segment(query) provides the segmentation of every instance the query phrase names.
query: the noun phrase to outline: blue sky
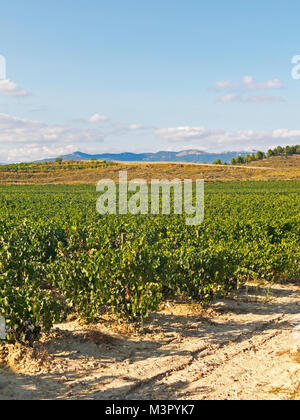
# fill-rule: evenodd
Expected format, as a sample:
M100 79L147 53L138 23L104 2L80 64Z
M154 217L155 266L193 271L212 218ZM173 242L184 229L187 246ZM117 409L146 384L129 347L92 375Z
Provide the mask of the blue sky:
M254 0L250 2L215 0L209 2L197 0L138 0L54 0L50 1L30 0L12 0L1 5L0 24L0 55L5 56L7 65L5 79L0 80L0 161L32 160L78 150L92 153L130 151L134 152L166 150L199 149L212 151L264 149L279 145L300 143L299 113L300 103L300 81L292 78L292 57L300 54L299 23L300 5L298 1Z

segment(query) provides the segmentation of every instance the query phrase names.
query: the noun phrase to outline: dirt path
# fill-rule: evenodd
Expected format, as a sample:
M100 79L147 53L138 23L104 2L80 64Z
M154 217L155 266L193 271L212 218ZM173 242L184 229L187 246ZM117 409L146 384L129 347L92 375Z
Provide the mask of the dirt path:
M82 327L76 321L61 325L49 336L44 338L44 343L32 354L20 347L11 347L3 356L11 368L0 369L0 399L9 399L185 399L300 399L300 341L294 340L292 322L300 313L300 287L293 285L244 289L229 299L216 301L208 310L195 305L167 304L164 310L152 315L146 326L144 335L132 334L114 323L107 321L98 326Z

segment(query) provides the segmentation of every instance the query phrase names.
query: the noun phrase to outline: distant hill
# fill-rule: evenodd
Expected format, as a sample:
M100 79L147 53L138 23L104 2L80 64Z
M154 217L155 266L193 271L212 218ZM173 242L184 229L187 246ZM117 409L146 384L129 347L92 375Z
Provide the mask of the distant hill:
M275 169L300 169L300 154L294 154L296 155L286 156L275 156L260 160L261 161L256 161L246 164L245 165L245 166L252 167L267 167Z
M169 162L198 163L212 163L218 159L228 163L230 162L232 158L236 158L239 155L244 156L248 153L235 152L213 153L209 153L197 150L187 150L185 151L175 152L167 151L163 151L155 153L144 153L138 154L132 153L108 154L98 154L94 155L83 153L79 151L68 155L60 156L59 157L66 161L87 161L92 159L121 162ZM39 162L52 162L56 160L56 158L40 160Z

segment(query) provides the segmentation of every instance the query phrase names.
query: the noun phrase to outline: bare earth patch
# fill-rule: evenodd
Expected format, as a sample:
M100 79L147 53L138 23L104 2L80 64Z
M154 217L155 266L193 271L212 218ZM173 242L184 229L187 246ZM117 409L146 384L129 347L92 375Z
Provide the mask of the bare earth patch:
M253 399L278 400L287 399L300 399L300 344L292 336L292 321L300 312L300 287L294 285L272 286L244 288L227 299L217 301L209 308L205 309L197 305L188 305L170 302L158 313L152 315L146 324L143 335L130 326L119 325L109 319L96 326L83 326L75 321L60 325L32 350L19 345L0 347L0 363L4 366L0 370L0 399L140 399L199 399L203 400L220 399L242 400Z

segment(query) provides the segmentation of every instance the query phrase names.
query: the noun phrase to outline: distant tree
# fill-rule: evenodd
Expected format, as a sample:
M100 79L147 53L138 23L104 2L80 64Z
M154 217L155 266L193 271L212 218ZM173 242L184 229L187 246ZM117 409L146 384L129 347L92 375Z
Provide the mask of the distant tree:
M245 162L245 160L243 156L238 156L236 159L236 163L239 164L244 164Z
M256 160L261 160L265 158L266 157L265 153L264 153L260 151L258 151L256 155Z
M231 161L231 165L236 165L236 163L237 163L235 158L232 158Z
M251 153L251 161L255 161L256 159L254 152L252 155Z
M290 146L286 146L284 150L284 153L287 155L292 155L293 153L293 148Z
M58 158L54 161L57 162L55 163L62 164L63 160L62 158Z
M245 162L248 163L252 162L253 159L251 155L247 155L245 158Z
M275 156L274 151L271 149L269 149L267 153L268 158Z
M277 156L279 156L283 154L284 150L281 146L279 146L273 151L275 152Z
M218 165L222 165L223 164L221 160L222 159L219 159L214 162L213 163L213 164Z

